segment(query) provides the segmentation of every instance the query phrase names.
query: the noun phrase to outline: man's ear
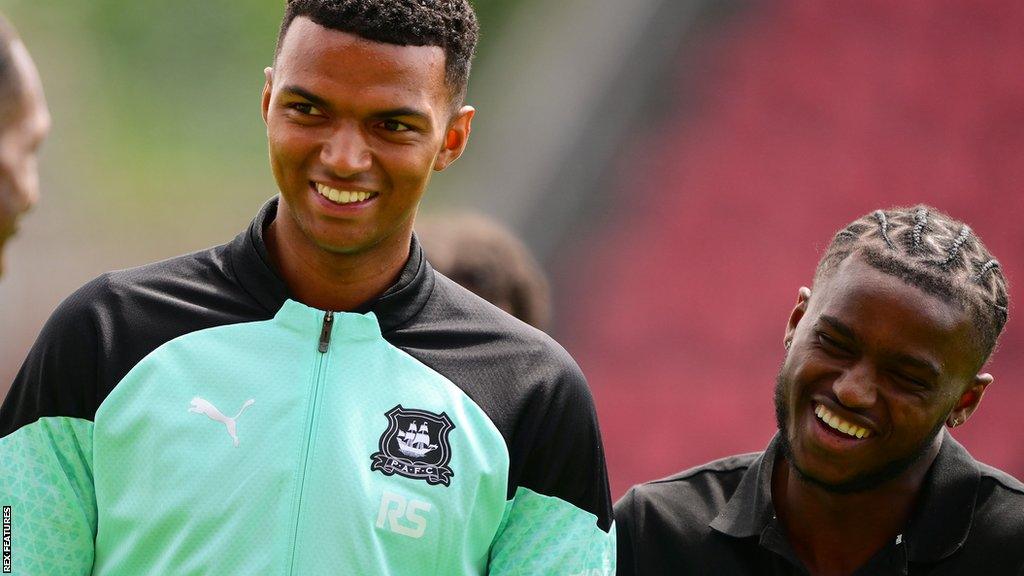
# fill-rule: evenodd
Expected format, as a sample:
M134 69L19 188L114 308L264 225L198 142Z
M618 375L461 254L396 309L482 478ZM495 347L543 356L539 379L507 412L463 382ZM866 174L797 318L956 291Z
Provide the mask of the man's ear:
M792 343L797 326L806 312L811 293L809 287L801 287L798 291L798 298L789 318L785 332L784 339L784 347L788 350Z
M472 120L475 114L475 109L470 106L463 106L449 124L446 131L440 152L435 160L433 168L436 171L441 171L461 156L467 145L471 129Z
M979 405L986 389L994 380L991 374L983 373L976 376L970 386L961 395L956 405L947 418L946 424L951 428L961 425L975 412Z
M268 120L268 115L272 91L273 69L272 67L266 67L264 70L265 78L265 82L262 93L262 100L261 104L262 110L262 116L265 123L266 124Z

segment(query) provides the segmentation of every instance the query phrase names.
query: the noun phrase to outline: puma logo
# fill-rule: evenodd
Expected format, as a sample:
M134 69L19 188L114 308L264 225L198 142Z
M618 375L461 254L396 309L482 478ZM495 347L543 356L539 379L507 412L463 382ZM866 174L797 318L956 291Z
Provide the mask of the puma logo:
M255 403L255 399L250 399L244 402L237 414L232 418L228 418L223 414L212 404L208 401L200 397L196 397L191 400L188 411L191 413L204 414L211 419L224 424L233 441L235 447L239 446L239 441L236 431L236 421L246 409Z

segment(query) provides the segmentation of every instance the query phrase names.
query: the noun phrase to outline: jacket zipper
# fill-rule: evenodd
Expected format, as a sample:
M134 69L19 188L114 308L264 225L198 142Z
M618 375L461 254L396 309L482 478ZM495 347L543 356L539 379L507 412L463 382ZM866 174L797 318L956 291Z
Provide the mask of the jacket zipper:
M297 543L304 483L309 461L309 455L313 442L314 426L316 419L317 403L325 368L327 351L329 351L334 315L333 311L327 311L324 317L318 343L318 353L312 393L311 397L307 427L303 449L301 474L299 478L296 498L291 555L289 574L294 574L296 569L295 563L297 558Z
M320 336L318 350L322 355L328 351L329 347L334 314L333 311L327 311L324 317L323 324Z

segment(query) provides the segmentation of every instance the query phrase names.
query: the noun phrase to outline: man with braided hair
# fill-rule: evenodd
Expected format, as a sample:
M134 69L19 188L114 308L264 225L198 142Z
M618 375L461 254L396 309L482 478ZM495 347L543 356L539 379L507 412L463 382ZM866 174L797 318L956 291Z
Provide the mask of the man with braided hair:
M465 150L475 109L463 104L477 33L477 20L468 0L289 0L273 65L267 68L261 104L279 196L267 202L247 230L225 245L141 268L102 275L65 301L44 328L0 411L0 504L11 506L15 574L413 575L610 574L614 569L611 504L593 401L578 366L556 342L433 271L411 230L431 173L445 169Z
M618 574L814 575L1024 575L1024 485L1007 474L975 461L947 430L964 424L975 412L993 377L982 371L1007 320L1008 292L1001 268L969 226L926 206L869 213L838 232L818 265L812 288L800 288L782 340L787 353L777 378L775 402L779 432L764 452L731 457L633 488L617 504Z

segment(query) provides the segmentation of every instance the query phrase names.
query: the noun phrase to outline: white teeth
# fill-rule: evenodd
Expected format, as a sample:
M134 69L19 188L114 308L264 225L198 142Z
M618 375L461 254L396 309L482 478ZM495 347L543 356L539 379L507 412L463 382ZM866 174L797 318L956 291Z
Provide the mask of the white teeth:
M817 417L833 429L853 437L860 439L869 437L871 433L866 429L853 424L842 419L838 416L832 413L823 404L818 404L815 408L814 412Z
M320 183L316 183L316 189L321 195L336 203L343 204L358 202L362 202L368 199L374 195L373 193L354 191L345 191L337 190Z

